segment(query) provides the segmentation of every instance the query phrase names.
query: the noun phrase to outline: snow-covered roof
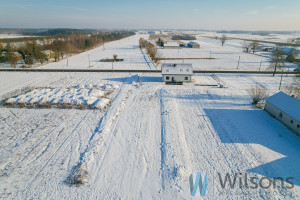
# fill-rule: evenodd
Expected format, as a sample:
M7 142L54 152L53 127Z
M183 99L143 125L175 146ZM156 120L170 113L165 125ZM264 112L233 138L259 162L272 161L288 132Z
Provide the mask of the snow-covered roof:
M298 121L300 121L300 100L299 100L288 95L282 92L280 92L266 99L266 101L270 103L285 113L292 117Z
M299 55L294 55L294 58L298 60L300 60L300 55L298 54Z
M162 75L193 75L193 71L192 64L162 64Z
M173 46L171 47L175 46L178 47L180 45L176 42L168 42L163 46Z
M187 43L190 45L200 45L196 42L190 41L192 42Z

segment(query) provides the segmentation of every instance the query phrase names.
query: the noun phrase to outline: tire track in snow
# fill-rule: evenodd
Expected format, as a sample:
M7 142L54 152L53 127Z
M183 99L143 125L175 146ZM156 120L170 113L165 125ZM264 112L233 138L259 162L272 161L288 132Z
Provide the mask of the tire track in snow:
M52 155L43 166L35 176L30 182L27 186L25 190L25 191L29 191L29 190L32 185L36 180L52 159L59 151L68 139L71 137L71 139L77 134L73 134L82 123L87 116L90 112L87 112L84 116L75 127L70 133L70 134L67 135L63 141Z
M165 190L165 175L166 171L165 170L166 166L165 162L166 154L166 150L165 146L166 142L165 129L165 120L164 116L165 114L165 110L164 106L163 99L162 89L160 89L159 98L160 103L161 121L161 149L160 147L161 155L161 171L162 185L162 189Z
M124 110L127 99L129 95L131 84L133 81L137 81L138 76L134 75L126 79L125 81L112 101L112 105L108 109L104 115L100 120L94 132L89 140L89 143L85 151L81 154L77 165L73 167L73 168L68 178L71 184L76 184L76 180L72 181L70 180L79 178L84 180L82 182L86 182L88 178L89 169L93 162L94 162L95 156L100 150L103 142L106 135L112 132L111 130L120 113ZM103 161L104 155L101 162Z

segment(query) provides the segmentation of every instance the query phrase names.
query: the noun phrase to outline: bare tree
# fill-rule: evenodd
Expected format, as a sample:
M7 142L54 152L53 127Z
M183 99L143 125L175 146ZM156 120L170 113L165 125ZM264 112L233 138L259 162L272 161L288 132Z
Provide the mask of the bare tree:
M260 47L258 42L253 41L253 42L250 43L250 47L253 53L254 54L258 49Z
M248 43L245 41L244 40L242 44L243 52L248 53L249 53L250 49L250 47L249 43Z
M285 88L285 92L291 96L300 100L300 86L288 86Z
M272 51L271 61L270 64L270 68L275 70L273 72L273 76L274 76L278 68L280 69L281 68L285 66L284 57L284 53L281 48L282 47L278 46Z
M116 61L118 57L117 53L116 55L115 53L113 56L114 61Z
M220 39L222 44L222 47L225 43L227 39L226 35L224 33Z
M252 104L256 105L261 101L267 98L268 97L268 93L267 93L266 89L259 87L261 86L256 85L254 86L252 86L248 91L248 92L252 99Z
M16 65L19 60L17 54L16 56L16 52L12 51L8 51L7 53L7 57L8 61L12 66L12 67L16 68Z

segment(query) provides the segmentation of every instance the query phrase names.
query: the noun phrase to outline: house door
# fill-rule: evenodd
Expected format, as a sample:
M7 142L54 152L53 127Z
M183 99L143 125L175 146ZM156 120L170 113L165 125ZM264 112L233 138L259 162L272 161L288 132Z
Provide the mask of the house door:
M172 82L175 82L174 77L172 77Z

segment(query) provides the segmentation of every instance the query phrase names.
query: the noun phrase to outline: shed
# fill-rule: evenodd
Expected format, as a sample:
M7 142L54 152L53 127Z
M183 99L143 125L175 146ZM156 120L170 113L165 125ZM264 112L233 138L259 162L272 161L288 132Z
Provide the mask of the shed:
M169 83L176 83L191 82L191 78L193 74L193 71L192 64L162 64L162 77L164 82Z
M193 48L200 48L200 44L199 44L195 42L189 42L188 45L188 47Z
M280 92L266 99L266 104L264 109L272 116L283 123L284 124L293 131L299 136L300 136L300 100L299 100L288 95L282 92Z
M164 44L164 49L179 49L179 44L176 42L168 42Z

